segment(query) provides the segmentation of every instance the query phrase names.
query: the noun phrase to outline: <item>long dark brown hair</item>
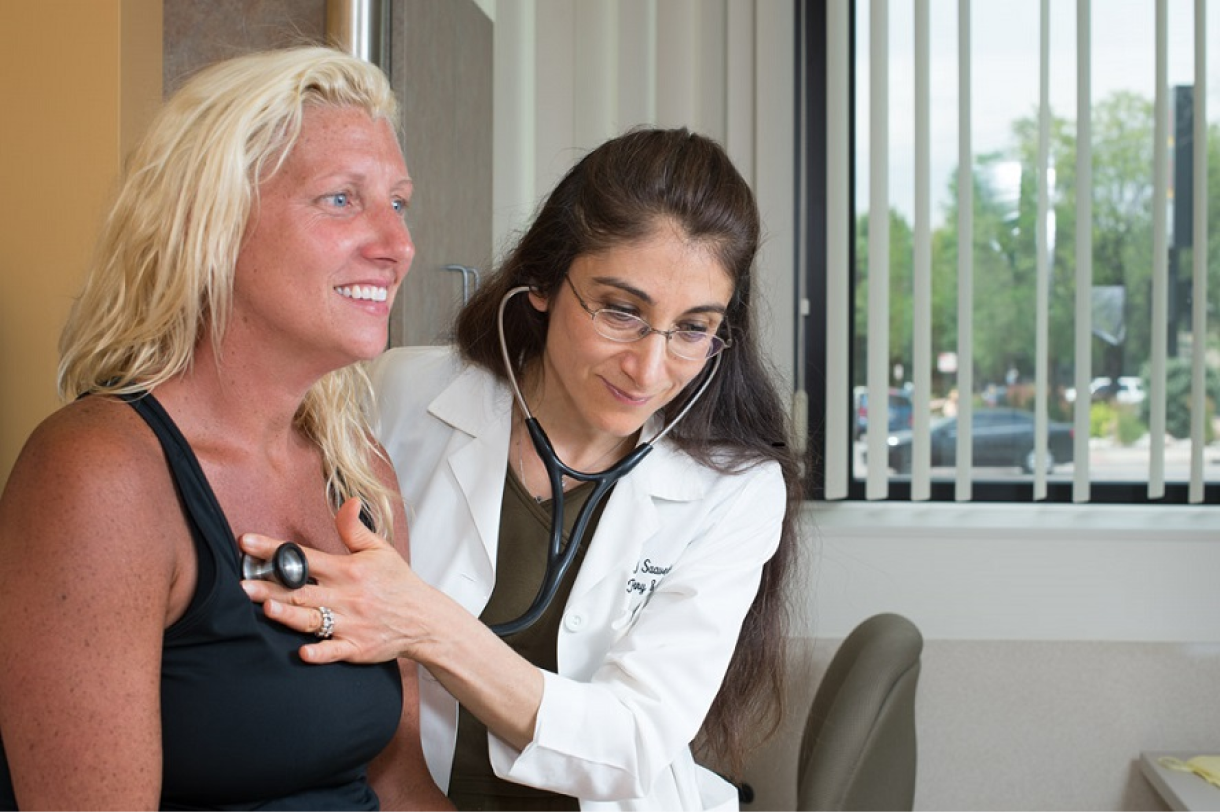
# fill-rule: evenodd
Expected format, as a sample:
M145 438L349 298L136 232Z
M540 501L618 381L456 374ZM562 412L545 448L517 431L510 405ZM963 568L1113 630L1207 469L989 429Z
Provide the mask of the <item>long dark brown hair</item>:
M754 194L719 144L684 129L636 129L597 147L576 164L557 185L503 265L482 284L457 318L456 341L466 359L506 379L496 326L501 299L510 289L525 285L548 297L556 293L575 258L642 241L666 221L677 225L686 238L711 247L735 288L725 316L733 346L723 353L720 370L701 399L667 436L682 450L705 465L726 473L773 461L781 466L788 498L778 549L763 570L760 588L744 621L727 675L705 721L697 746L701 757L736 775L749 748L775 731L783 715L784 652L789 618L787 579L794 568L801 492L800 467L790 445L786 410L755 342L750 301L752 270L760 239L760 220ZM516 353L511 360L518 374L544 351L548 315L533 309L524 295L510 298L503 315L506 343ZM687 400L687 390L665 407L667 423ZM698 375L686 389L690 390L703 379Z

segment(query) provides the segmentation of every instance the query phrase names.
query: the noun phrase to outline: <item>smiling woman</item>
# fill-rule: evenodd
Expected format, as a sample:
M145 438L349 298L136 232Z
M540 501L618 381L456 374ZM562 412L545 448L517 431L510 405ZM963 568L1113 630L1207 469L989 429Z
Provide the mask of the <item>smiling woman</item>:
M412 189L393 126L396 103L383 74L361 61L327 48L302 48L243 56L199 72L168 101L133 157L101 237L97 258L61 338L60 390L69 403L39 426L27 443L0 498L0 644L11 660L0 673L0 808L245 808L255 804L294 808L446 807L424 767L418 738L416 671L391 665L307 667L294 652L312 637L269 623L241 591L244 566L233 534L253 530L272 531L307 549L343 552L334 515L351 496L361 497L366 521L406 550L396 478L369 434L367 376L354 364L375 357L387 339L389 307L415 250L402 216Z
M355 361L374 358L387 344L390 303L409 266L415 250L402 216L413 188L391 123L356 107L325 106L305 109L296 143L260 183L255 211L235 267L234 304L226 341L247 341L261 346L268 362L278 367L277 351L298 360L311 348L315 349L320 375Z

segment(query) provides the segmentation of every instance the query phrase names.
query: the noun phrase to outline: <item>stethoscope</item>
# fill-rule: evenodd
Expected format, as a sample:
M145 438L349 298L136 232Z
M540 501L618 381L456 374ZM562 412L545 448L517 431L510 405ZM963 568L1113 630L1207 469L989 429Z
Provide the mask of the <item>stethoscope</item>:
M507 376L516 401L524 416L524 422L535 449L547 472L552 494L551 507L551 530L544 578L530 607L516 619L488 626L499 636L503 637L521 632L535 623L553 601L565 575L575 559L592 514L611 488L638 465L651 451L654 444L664 437L687 413L694 404L704 393L718 369L721 359L718 355L701 384L676 417L650 440L638 446L615 464L600 472L593 473L580 471L572 468L559 459L547 435L531 412L520 390L506 344L504 325L504 314L507 303L515 295L532 290L528 285L509 290L500 302L497 323L501 351ZM594 482L594 489L578 512L567 547L563 548L564 491L562 481L564 476L583 482Z
M270 559L264 560L243 553L241 559L242 578L252 580L267 580L275 582L289 589L297 589L305 585L309 579L308 562L302 549L295 542L284 542L276 550Z

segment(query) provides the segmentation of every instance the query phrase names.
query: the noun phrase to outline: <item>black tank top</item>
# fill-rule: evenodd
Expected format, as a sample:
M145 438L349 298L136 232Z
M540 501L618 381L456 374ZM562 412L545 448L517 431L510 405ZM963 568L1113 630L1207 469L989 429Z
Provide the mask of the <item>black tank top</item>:
M162 809L284 809L305 810L378 809L378 800L367 781L367 763L390 742L398 726L402 705L401 677L396 663L308 665L300 660L296 649L314 638L268 621L240 588L240 553L226 518L188 443L156 399L149 395L128 400L160 439L192 535L198 560L198 585L184 616L165 631L161 681L163 763ZM12 798L11 782L1 786Z

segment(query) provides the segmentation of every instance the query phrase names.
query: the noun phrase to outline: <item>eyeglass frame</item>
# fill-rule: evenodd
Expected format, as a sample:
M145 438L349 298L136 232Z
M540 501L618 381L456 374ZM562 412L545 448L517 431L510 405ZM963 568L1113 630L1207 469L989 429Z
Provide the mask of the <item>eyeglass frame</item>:
M718 335L720 327L729 330L727 318L722 321L716 332L703 332L695 330L686 330L675 327L669 330L663 330L654 327L637 314L605 307L594 310L583 298L567 274L564 278L581 307L589 316L597 334L607 340L625 344L637 342L655 333L664 336L668 355L683 361L706 361L714 358L733 345L731 339ZM598 329L598 315L604 312L612 313L621 318L635 319L644 327L645 331L632 338L620 338L607 335ZM681 354L675 350L671 338L678 333L689 334L693 333L707 339L709 352L706 356L693 358ZM721 348L712 352L718 341Z

